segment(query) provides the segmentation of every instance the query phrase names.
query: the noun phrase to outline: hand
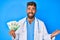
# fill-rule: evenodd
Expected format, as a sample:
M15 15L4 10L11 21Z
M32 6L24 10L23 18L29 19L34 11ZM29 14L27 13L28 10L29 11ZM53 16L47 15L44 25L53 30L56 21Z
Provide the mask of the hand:
M15 38L16 36L15 32L16 31L12 30L8 33Z
M60 30L57 30L51 34L51 39L60 33Z

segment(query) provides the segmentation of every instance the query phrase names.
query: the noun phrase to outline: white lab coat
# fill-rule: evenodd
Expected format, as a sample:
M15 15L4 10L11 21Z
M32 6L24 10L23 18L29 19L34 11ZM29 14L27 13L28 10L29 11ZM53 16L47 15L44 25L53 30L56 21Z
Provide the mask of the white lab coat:
M35 18L34 31L34 40L52 40L56 39L54 38L51 39L51 34L48 34L48 33L44 24L42 21L36 18ZM18 23L20 27L16 30L15 34L16 32L16 38L13 38L13 40L27 40L27 33L26 22L26 18L24 18L18 22Z

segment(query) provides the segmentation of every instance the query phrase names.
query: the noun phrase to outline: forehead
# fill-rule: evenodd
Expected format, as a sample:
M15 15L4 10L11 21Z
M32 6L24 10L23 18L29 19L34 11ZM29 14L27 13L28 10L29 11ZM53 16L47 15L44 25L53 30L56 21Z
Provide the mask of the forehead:
M26 7L28 8L37 8L33 5L29 5L29 6Z

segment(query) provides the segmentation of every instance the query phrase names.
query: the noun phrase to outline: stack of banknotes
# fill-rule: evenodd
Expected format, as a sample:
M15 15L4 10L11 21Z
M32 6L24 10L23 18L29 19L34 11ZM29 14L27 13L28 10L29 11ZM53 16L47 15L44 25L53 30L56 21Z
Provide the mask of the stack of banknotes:
M19 27L18 22L14 21L11 21L7 23L8 26L10 30L15 30L16 31Z

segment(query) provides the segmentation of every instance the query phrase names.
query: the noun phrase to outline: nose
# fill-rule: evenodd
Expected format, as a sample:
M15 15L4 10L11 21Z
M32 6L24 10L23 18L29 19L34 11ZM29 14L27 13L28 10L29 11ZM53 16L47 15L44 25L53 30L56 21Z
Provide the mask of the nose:
M34 10L30 9L30 13L31 12Z

